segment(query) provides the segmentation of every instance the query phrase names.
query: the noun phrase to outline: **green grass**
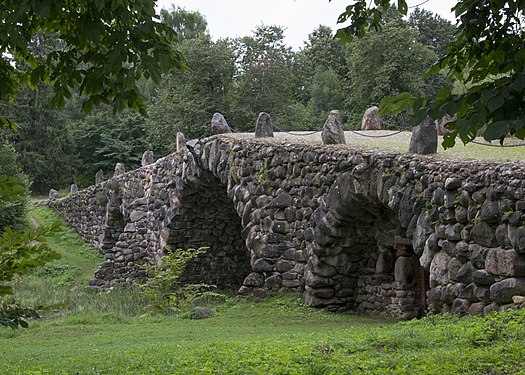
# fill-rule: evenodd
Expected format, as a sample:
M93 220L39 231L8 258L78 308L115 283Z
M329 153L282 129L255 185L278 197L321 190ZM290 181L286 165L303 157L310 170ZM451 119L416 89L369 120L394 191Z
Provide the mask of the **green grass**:
M458 139L456 145L452 148L445 150L441 147L442 140L439 136L437 153L434 156L438 158L450 159L506 161L520 161L525 159L525 146L517 147L498 147L488 146L471 143L465 145ZM403 132L387 137L373 137L373 136L393 134L395 131L373 131L353 133L348 131L345 133L347 145L342 147L369 149L407 153L410 144L411 132ZM321 142L320 134L308 136L295 136L288 133L274 133L276 138L290 142ZM525 142L515 139L508 139L505 144L523 144ZM475 141L486 143L481 137ZM498 146L499 142L492 142L493 145ZM368 137L358 134L364 134L372 136Z
M65 256L52 267L50 274L39 272L29 277L36 289L30 290L26 281L18 281L19 290L30 301L38 298L30 294L49 293L48 297L65 305L38 321L32 321L28 329L0 329L0 374L335 374L525 374L523 363L525 356L525 310L494 314L481 317L433 316L408 322L349 314L335 314L306 307L297 295L273 296L262 302L253 300L239 301L229 298L222 302L210 304L215 313L211 319L192 320L185 311L168 315L151 315L136 291L116 290L109 293L88 293L83 286L101 259L93 250L80 244L77 236L67 230L51 236L49 244ZM38 209L31 214L43 224L56 218L48 209Z

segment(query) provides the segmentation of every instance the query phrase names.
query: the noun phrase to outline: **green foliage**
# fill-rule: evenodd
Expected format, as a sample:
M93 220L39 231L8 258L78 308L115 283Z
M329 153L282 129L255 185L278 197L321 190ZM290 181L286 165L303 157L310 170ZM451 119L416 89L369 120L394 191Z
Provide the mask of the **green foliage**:
M28 327L25 318L32 317L38 315L31 309L23 308L16 304L5 302L5 297L13 294L13 289L10 283L15 276L21 276L42 265L60 257L58 253L49 248L45 243L45 236L59 228L58 223L48 228L41 227L34 229L28 229L23 232L15 232L9 228L5 228L0 239L0 299L4 300L0 314L1 314L0 325L16 328L19 326Z
M161 21L171 27L177 33L178 40L183 41L197 38L206 34L207 28L207 23L203 15L198 12L188 11L172 4L170 9L161 9L160 13Z
M480 132L487 141L498 140L502 142L507 136L512 135L520 139L525 139L525 108L522 103L525 92L525 62L524 5L523 1L499 1L459 0L453 8L458 22L457 26L456 39L448 45L448 50L428 73L444 73L450 81L458 80L466 90L461 93L455 93L448 87L443 88L432 100L414 100L413 109L416 114L414 123L426 117L439 118L447 113L455 115L455 120L446 126L450 131L444 137L443 147L453 147L458 136L465 143L471 142ZM354 5L349 5L338 21L351 20L351 25L338 31L338 35L349 40L354 36L363 36L367 28L379 28L382 11L380 7L367 7L366 1L357 1ZM390 6L390 0L381 0L374 3L386 9ZM406 6L401 6L398 1L399 11L403 14L407 13Z
M160 264L149 263L144 266L148 276L148 280L139 286L141 293L147 302L150 309L156 312L167 313L180 310L181 308L186 307L193 302L204 297L211 296L213 287L205 284L183 284L180 279L189 261L206 252L208 248L204 247L197 249L181 249L171 250L168 246L167 253L163 256Z
M53 85L52 106L62 107L75 89L87 98L82 105L86 113L99 104L111 102L115 111L120 110L127 106L145 113L145 107L137 86L137 80L143 77L159 82L161 74L170 70L183 68L183 56L173 48L175 33L170 27L155 20L154 2L144 0L133 2L122 0L63 0L48 2L37 2L29 0L14 1L10 0L2 3L0 34L0 44L3 55L0 64L0 101L5 102L13 99L21 87L36 87L39 82L49 82ZM56 48L43 58L29 47L31 41L40 32L55 35L58 42Z
M348 58L350 87L347 99L347 104L356 116L356 120L360 121L363 113L368 107L378 104L385 97L403 92L407 92L414 96L423 95L425 88L425 84L422 74L436 60L436 54L428 47L416 41L418 34L416 30L398 26L394 23L388 23L380 31L367 33L363 38L355 40L349 47ZM401 116L392 120L397 127L404 126L405 118Z
M28 192L27 185L28 185L26 176L20 170L16 162L17 154L13 147L9 142L0 142L0 233L7 227L22 229L25 224L25 212Z

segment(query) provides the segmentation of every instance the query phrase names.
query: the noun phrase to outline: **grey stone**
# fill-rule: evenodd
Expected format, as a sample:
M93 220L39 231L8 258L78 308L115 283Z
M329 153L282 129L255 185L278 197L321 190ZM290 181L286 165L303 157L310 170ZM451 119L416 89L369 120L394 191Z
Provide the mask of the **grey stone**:
M206 307L201 307L198 306L191 308L190 312L196 317L196 318L201 319L211 318L213 315L213 313L211 309Z
M402 283L411 283L413 276L413 271L411 258L402 256L397 259L395 263L394 273L395 281Z
M485 269L481 269L479 270L475 270L472 274L472 279L475 284L482 286L488 286L494 283L496 279L496 276L490 273L486 270Z
M49 194L49 199L53 199L51 200L57 199L59 198L59 194L57 190L53 189L50 189Z
M326 121L323 126L321 135L323 144L346 144L345 134L339 121L339 111L333 109L330 113Z
M125 168L123 164L121 163L117 163L115 167L114 174L113 176L115 177L125 173Z
M221 113L216 112L213 116L211 122L211 131L212 135L222 134L227 133L232 133L232 129L231 128L224 117Z
M522 256L513 249L506 250L499 248L495 248L488 251L485 260L485 267L488 272L495 275L506 276L521 277L525 277L525 256Z
M79 190L77 185L75 184L71 184L70 189L70 195L72 196L76 196L78 194Z
M471 304L468 300L460 298L456 298L453 303L451 308L451 312L453 313L460 314L468 314Z
M269 115L265 112L261 112L258 117L255 130L255 138L273 137L273 124L271 119Z
M512 225L508 225L508 236L513 248L519 253L525 255L525 226L515 227L517 226Z
M379 253L378 258L376 264L376 273L379 274L387 273L392 272L395 263L394 262L394 258L391 252L389 251L384 251Z
M469 315L478 315L483 314L484 309L486 305L484 302L476 302L472 304L469 309L468 312Z
M186 140L184 134L181 132L177 132L176 137L176 148L177 152L180 152L187 149L186 144Z
M95 177L95 184L99 184L103 182L104 181L104 177L103 172L104 171L100 170L96 172Z
M376 106L372 106L366 110L363 116L361 126L361 130L381 130L380 119L378 112L379 112L379 108Z
M251 269L255 272L269 272L273 271L273 264L267 260L263 259L257 259L254 263Z
M471 231L471 235L473 240L478 244L485 247L492 247L498 243L495 240L495 234L492 228L485 222L481 222L474 225Z
M460 268L456 276L457 281L465 284L469 284L473 282L473 279L472 275L476 270L469 261Z
M523 295L525 292L525 278L508 278L501 281L495 283L491 285L490 290L491 301L492 300L497 303L508 303L512 302L512 297L516 295Z
M264 278L260 273L256 272L251 272L244 280L243 285L250 287L259 287L263 286L264 282Z
M437 152L437 132L432 120L428 118L419 125L415 127L412 131L412 135L409 147L409 153L426 154L433 154Z
M450 280L448 274L448 265L451 259L451 258L445 251L440 251L435 254L432 260L430 267L430 286L435 287L438 285L447 285Z
M143 153L141 161L141 166L144 167L153 163L154 162L154 158L153 151L149 150L148 150Z

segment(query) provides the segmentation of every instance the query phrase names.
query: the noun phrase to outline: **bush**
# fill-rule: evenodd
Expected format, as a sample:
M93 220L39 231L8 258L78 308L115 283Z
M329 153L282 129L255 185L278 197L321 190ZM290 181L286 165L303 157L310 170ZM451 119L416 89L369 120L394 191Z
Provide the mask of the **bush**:
M152 263L146 264L144 267L148 275L148 281L140 286L141 293L146 300L150 309L156 312L167 313L173 312L189 306L198 300L220 295L214 292L215 286L204 284L193 284L183 285L180 280L188 262L207 251L207 248L202 247L198 249L189 249L185 250L181 249L172 250L167 246L166 250L167 254L162 258L162 262L156 265Z

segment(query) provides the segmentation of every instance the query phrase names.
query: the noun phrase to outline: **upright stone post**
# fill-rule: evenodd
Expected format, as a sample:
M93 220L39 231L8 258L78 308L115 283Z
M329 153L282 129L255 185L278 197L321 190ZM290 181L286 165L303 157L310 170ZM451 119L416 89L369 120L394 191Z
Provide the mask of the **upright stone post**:
M373 106L369 108L365 111L365 112L362 119L361 130L381 130L380 119L378 112L379 112L379 108L377 106Z
M176 137L176 144L177 152L179 152L181 150L186 149L186 142L184 134L181 132L177 132Z
M125 173L125 168L123 164L121 163L117 163L115 167L115 169L113 177L115 177L117 176Z
M433 154L437 152L437 141L438 143L437 131L434 123L430 117L427 117L422 123L412 129L412 135L409 147L409 153L426 154Z
M255 138L273 137L274 136L273 131L273 124L271 119L269 115L265 112L261 112L258 117L255 130Z
M104 177L103 172L104 171L100 170L95 174L95 184L99 184L103 182L104 181Z
M59 194L57 190L53 189L50 189L49 194L49 198L50 200L54 200L59 198Z
M154 161L154 156L152 151L150 150L148 150L143 153L141 161L141 166L143 167L152 164Z
M78 193L78 186L75 184L71 184L70 189L70 195L72 196L76 196Z
M323 144L346 144L345 135L341 125L339 121L339 117L340 113L338 110L332 110L329 115L323 127L321 136L322 138Z
M232 133L232 129L231 129L223 115L220 113L216 112L213 116L211 122L211 131L212 135L222 134L227 133Z

